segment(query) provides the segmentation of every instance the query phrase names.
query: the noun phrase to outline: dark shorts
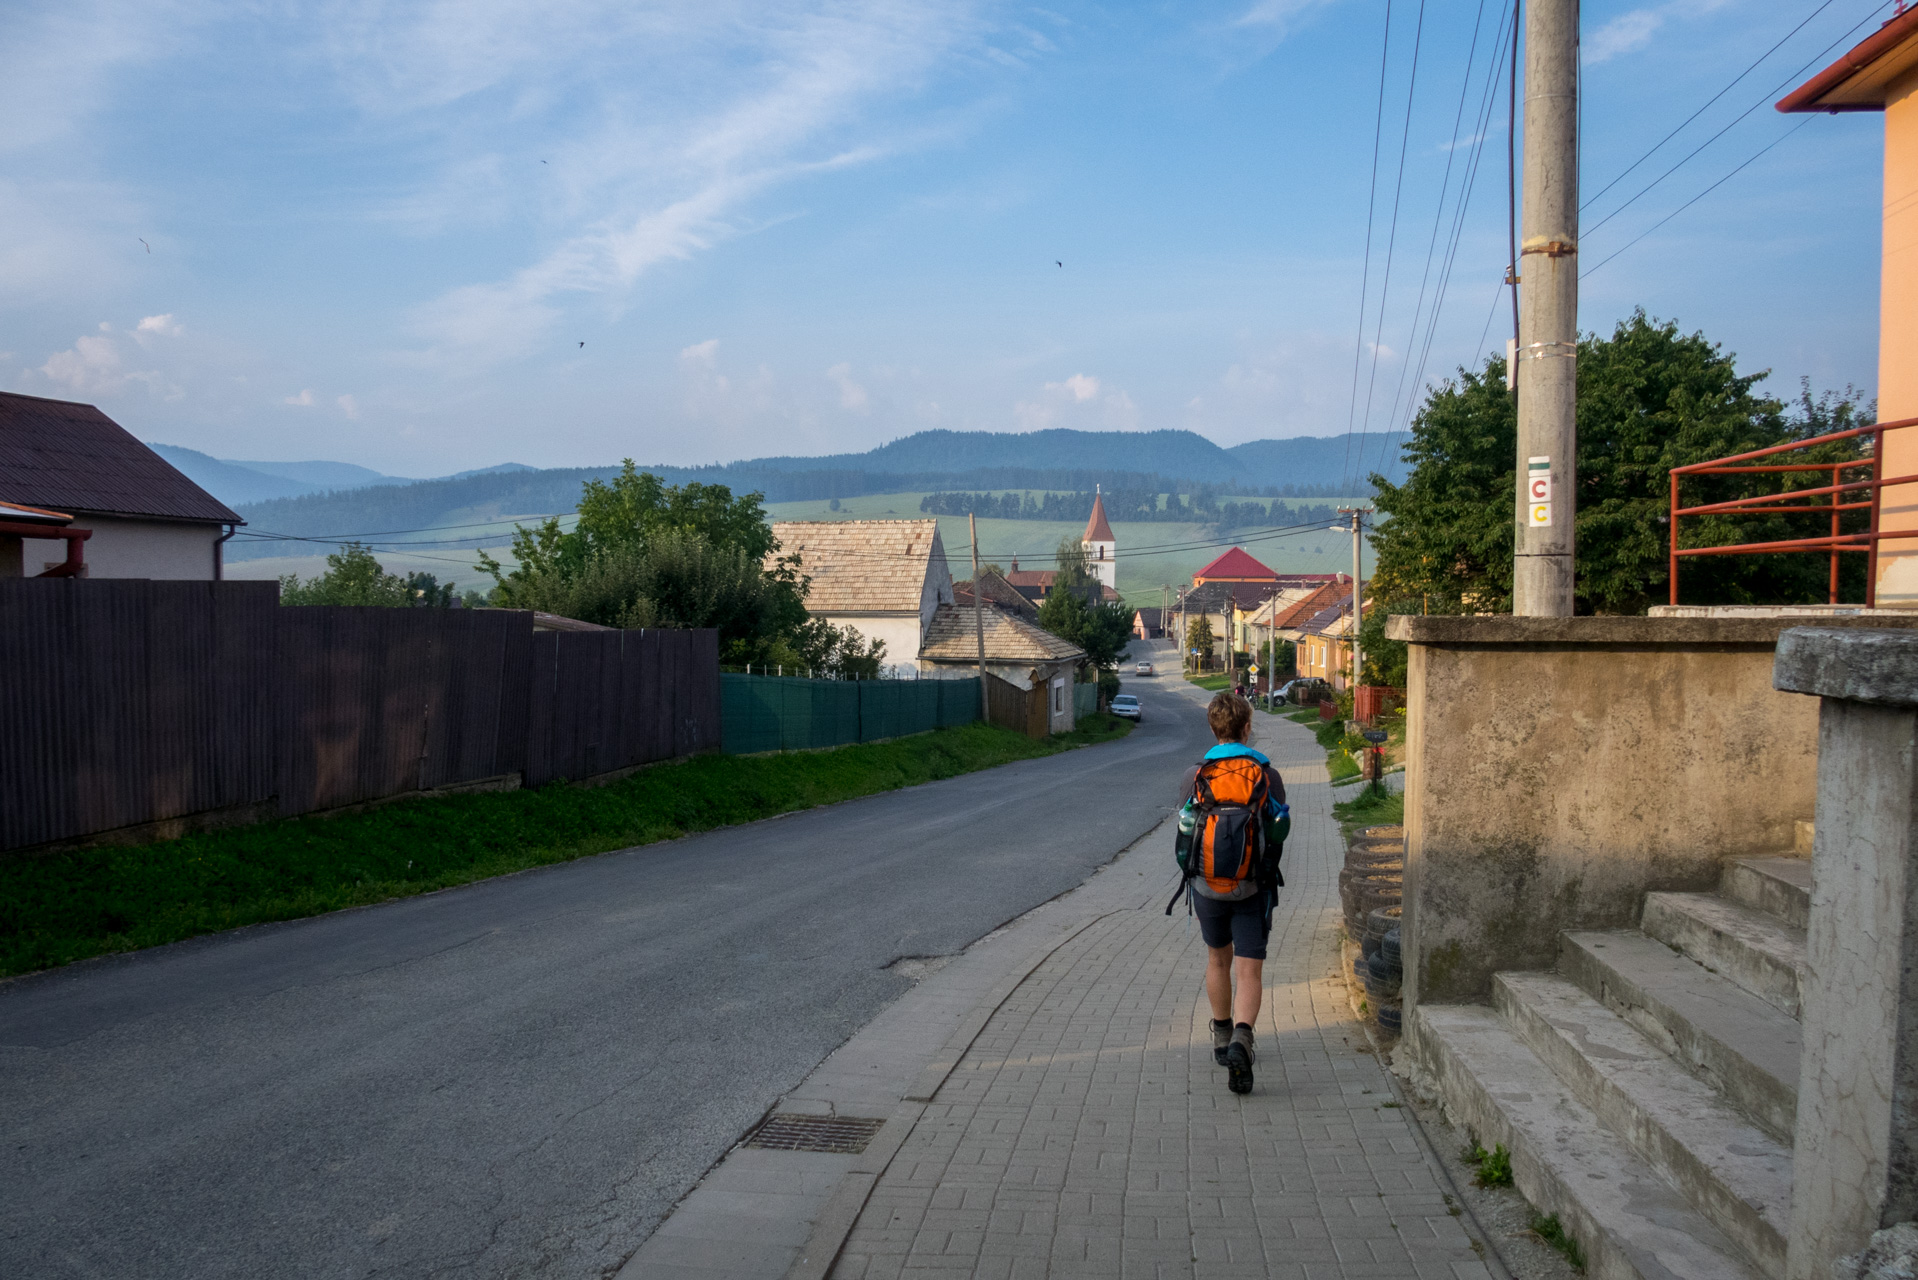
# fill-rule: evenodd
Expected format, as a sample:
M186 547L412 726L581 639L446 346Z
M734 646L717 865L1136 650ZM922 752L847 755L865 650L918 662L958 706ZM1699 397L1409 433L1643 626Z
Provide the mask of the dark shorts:
M1213 950L1230 944L1237 958L1265 959L1268 934L1263 893L1235 901L1216 900L1194 893L1191 899L1205 945Z

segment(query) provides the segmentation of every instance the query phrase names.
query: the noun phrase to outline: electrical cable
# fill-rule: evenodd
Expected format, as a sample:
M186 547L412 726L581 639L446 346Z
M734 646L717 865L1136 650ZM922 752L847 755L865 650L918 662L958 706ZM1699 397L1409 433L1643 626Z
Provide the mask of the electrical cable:
M1351 442L1356 415L1359 367L1362 361L1364 325L1369 298L1369 266L1376 197L1379 153L1382 140L1383 107L1388 66L1392 7L1393 0L1386 0L1385 19L1375 120L1375 134L1361 285L1361 305L1356 337L1352 381L1348 410L1348 426L1341 469L1341 488L1349 487Z

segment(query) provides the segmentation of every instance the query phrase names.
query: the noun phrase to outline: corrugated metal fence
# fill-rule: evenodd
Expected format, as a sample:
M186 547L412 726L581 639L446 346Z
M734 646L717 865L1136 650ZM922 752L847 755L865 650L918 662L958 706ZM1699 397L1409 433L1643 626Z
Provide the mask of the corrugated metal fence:
M1097 683L1078 683L1073 686L1075 709L1075 722L1097 714L1098 709L1099 694Z
M980 698L977 679L837 681L724 673L719 677L722 697L724 750L734 754L823 747L895 737L978 720Z
M276 583L0 579L0 851L123 831L163 836L182 820L291 815L461 784L586 778L720 747L717 636L712 630L534 634L528 612L278 606Z

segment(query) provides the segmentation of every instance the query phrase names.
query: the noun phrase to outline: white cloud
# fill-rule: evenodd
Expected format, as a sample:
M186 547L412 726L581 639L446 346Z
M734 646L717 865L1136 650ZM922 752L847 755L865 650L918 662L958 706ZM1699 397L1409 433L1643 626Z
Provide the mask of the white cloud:
M309 388L303 390L296 394L285 397L283 403L288 405L305 407L315 405L315 399L314 392Z
M360 416L360 408L356 398L350 394L344 394L336 397L336 403L347 418L357 420Z
M163 336L177 336L183 331L182 327L175 319L172 313L159 314L141 319L136 327L136 333Z
M144 385L151 395L170 400L179 399L185 392L159 369L129 369L119 338L114 336L112 323L104 321L98 324L99 333L80 336L70 349L52 354L36 371L63 392L91 397L109 396L136 383ZM145 336L136 331L136 339Z
M1095 377L1076 373L1061 383L1047 384L1047 390L1061 389L1069 393L1074 401L1082 403L1095 397L1099 390L1099 380Z
M826 375L838 386L840 407L862 413L867 410L869 397L866 389L851 378L851 364L842 362L826 370Z
M1587 65L1596 65L1646 46L1666 20L1669 11L1663 9L1641 9L1628 12L1610 21L1582 41L1583 62Z
M719 341L717 337L684 347L679 353L679 358L682 364L699 364L709 367L715 366Z
M1044 383L1037 397L1015 403L1013 414L1019 429L1031 431L1066 425L1125 430L1136 428L1139 423L1140 411L1128 392L1122 389L1105 390L1096 375L1076 374L1061 381Z

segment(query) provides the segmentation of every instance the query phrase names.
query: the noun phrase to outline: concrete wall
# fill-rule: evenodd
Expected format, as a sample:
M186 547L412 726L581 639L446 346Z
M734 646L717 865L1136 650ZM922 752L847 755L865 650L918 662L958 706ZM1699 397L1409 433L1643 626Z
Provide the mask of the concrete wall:
M818 615L835 627L850 627L866 638L884 640L886 647L882 663L887 668L916 666L923 630L920 613L879 615L873 614Z
M1879 421L1891 421L1918 417L1918 364L1911 355L1918 347L1918 70L1891 86L1886 98L1878 381ZM1918 541L1898 540L1883 544L1879 563L1878 604L1897 607L1918 607ZM1882 498L1881 528L1888 530L1918 528L1918 484L1886 488ZM1889 433L1885 442L1887 477L1918 474L1918 429Z
M224 531L221 526L173 522L132 520L88 515L75 518L75 526L92 529L94 535L86 541L83 554L89 577L166 580L212 580L215 576L215 544ZM21 557L24 576L39 576L47 567L66 561L66 543L58 539L23 539Z
M1494 618L1393 617L1386 634L1411 643L1406 773L1405 1004L1483 1002L1495 971L1552 968L1561 930L1633 926L1647 890L1707 890L1716 885L1725 858L1793 847L1795 820L1814 815L1817 777L1817 720L1814 701L1772 689L1772 660L1777 638L1793 619L1609 618ZM1881 618L1820 620L1820 626L1887 625Z

